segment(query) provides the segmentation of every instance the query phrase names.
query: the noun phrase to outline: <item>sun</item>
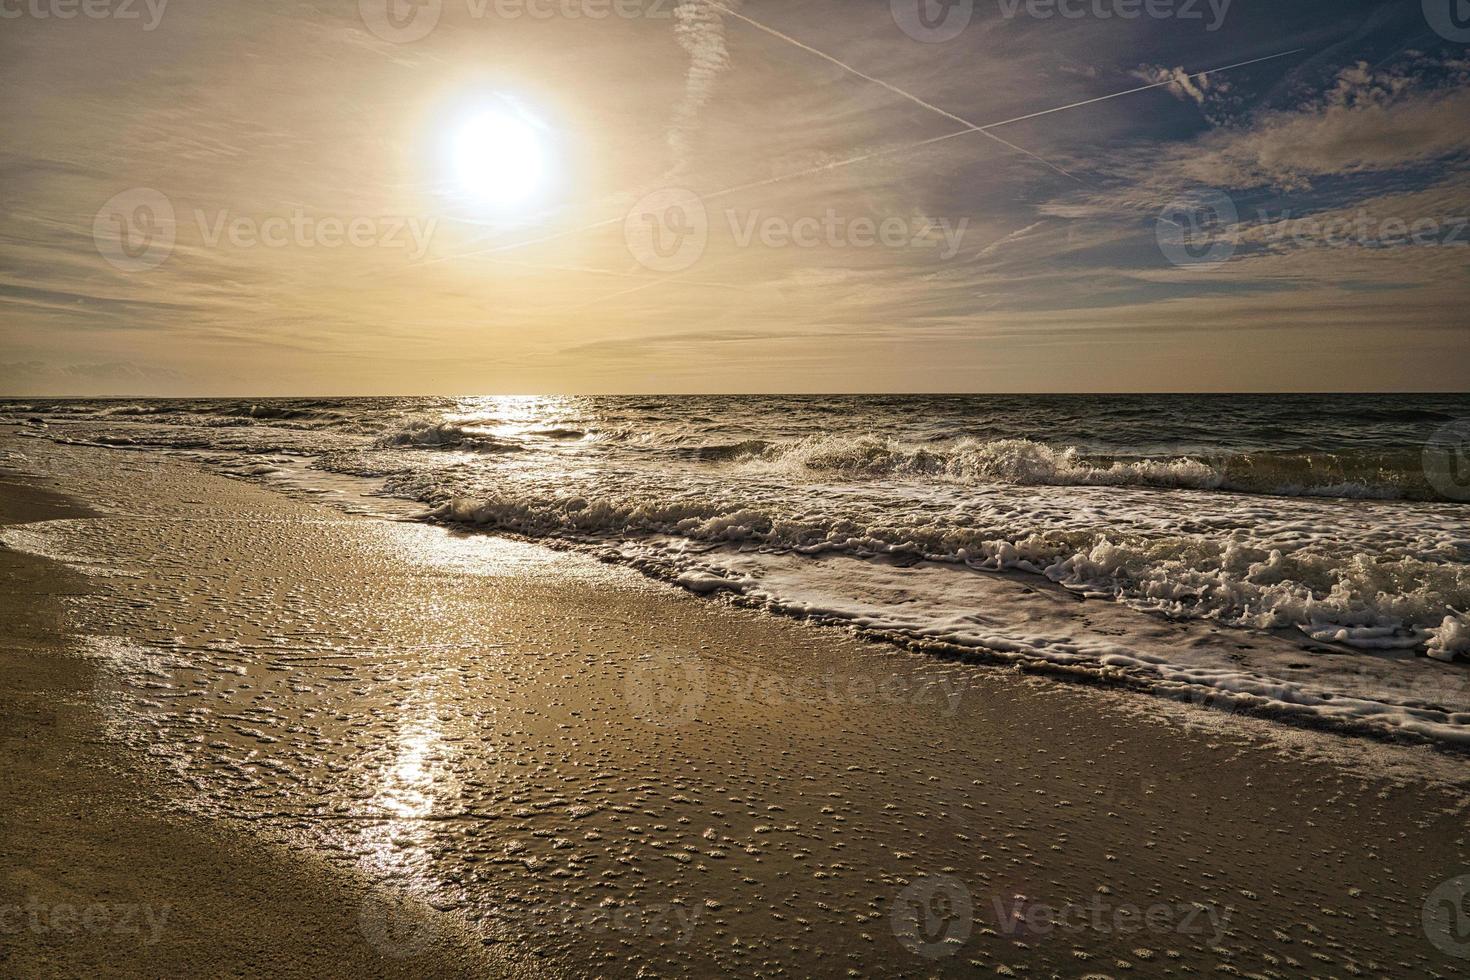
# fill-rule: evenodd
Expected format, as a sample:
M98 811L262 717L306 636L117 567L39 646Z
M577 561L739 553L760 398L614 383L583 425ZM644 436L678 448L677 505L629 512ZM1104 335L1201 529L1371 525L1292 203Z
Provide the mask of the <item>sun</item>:
M450 167L460 193L477 204L499 211L513 210L530 202L546 189L551 165L546 128L540 121L519 107L506 104L485 108L470 114L454 129L449 147Z

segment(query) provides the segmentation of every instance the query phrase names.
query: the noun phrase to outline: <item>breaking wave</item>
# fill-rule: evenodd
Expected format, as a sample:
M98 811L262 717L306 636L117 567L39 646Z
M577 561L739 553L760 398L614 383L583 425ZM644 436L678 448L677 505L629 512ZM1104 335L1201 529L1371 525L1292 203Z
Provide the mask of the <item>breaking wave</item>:
M394 433L379 438L374 444L379 448L446 449L485 453L500 453L517 451L520 447L510 441L497 438L485 431L443 422L420 421L411 423Z
M967 526L936 518L921 523L912 513L868 524L845 517L781 514L757 505L737 506L696 497L670 500L570 495L555 497L457 497L437 502L433 516L439 520L536 536L569 539L628 539L668 534L703 544L754 547L814 556L839 554L862 558L900 558L962 565L979 570L1023 572L1042 576L1081 595L1116 600L1141 609L1251 629L1295 629L1316 640L1371 650L1416 649L1445 660L1470 652L1470 566L1404 555L1376 556L1305 547L1291 551L1241 537L1206 538L1188 534L1147 536L1097 530L1037 531L1023 514L1012 528Z
M982 440L966 439L919 446L877 436L819 436L786 443L750 442L691 451L692 455L709 460L729 459L796 472L840 474L848 478L929 478L971 484L996 483L1023 486L1133 486L1166 489L1224 490L1239 493L1375 500L1433 499L1437 496L1422 478L1422 466L1416 456L1376 454L1262 453L1144 459L1089 456L1076 447L1058 446L1027 439Z
M1117 461L1104 464L1085 461L1076 448L1055 448L1040 442L1021 439L982 441L964 439L945 447L915 447L884 438L821 436L759 450L759 459L809 470L873 476L931 476L966 482L999 482L1023 485L1090 486L1121 486L1125 485L1214 489L1221 485L1223 476L1208 464L1192 459Z

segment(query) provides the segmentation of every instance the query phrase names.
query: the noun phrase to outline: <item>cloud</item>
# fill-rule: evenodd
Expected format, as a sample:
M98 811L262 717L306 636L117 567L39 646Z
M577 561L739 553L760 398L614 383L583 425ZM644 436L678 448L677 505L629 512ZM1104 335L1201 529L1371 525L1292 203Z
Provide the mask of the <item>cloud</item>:
M1229 125L1216 126L1191 139L1162 144L1150 141L1113 152L1092 166L1111 178L1100 186L1065 193L1037 206L1038 214L1075 221L1135 221L1142 215L1156 214L1166 203L1202 187L1253 197L1297 194L1297 212L1352 203L1351 198L1426 188L1466 169L1470 132L1463 121L1470 116L1470 91L1463 62L1443 61L1417 65L1415 70L1383 71L1359 63L1342 69L1318 98L1281 109L1264 109ZM1206 95L1220 91L1211 87L1198 90Z
M675 111L668 138L673 161L670 177L678 177L689 171L693 158L693 144L698 131L700 114L713 96L718 78L730 67L723 13L703 0L681 0L675 10L675 31L678 42L689 56L690 60L682 99ZM738 9L740 0L725 0L729 9Z
M1178 160L1184 173L1194 181L1215 187L1271 187L1290 190L1310 187L1314 178L1386 172L1432 162L1470 150L1470 129L1463 125L1470 112L1470 89L1448 85L1428 87L1423 76L1400 72L1375 71L1362 63L1343 69L1324 98L1291 110L1262 113L1249 126L1220 129L1199 140L1190 155Z
M1144 65L1130 74L1150 84L1164 84L1167 91L1183 101L1191 101L1202 106L1213 89L1221 94L1229 89L1228 83L1214 83L1206 73L1191 77L1184 67L1167 68L1155 65Z

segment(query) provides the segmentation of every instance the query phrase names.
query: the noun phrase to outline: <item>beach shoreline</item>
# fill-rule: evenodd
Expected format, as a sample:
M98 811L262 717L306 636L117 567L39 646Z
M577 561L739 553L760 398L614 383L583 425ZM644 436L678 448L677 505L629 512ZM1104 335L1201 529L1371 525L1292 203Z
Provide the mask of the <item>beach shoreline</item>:
M437 921L433 930L415 925L437 914L419 901L381 894L362 878L325 865L318 859L199 818L156 792L156 776L129 751L107 741L89 694L95 689L99 667L79 655L66 620L66 602L96 592L97 584L63 563L0 546L0 866L0 971L11 977L236 975L417 977L425 974L458 977L524 976L530 972L485 951L477 939ZM101 516L81 502L24 477L0 475L0 526ZM412 961L401 960L364 940L364 926L380 910L391 927L433 937Z
M174 909L152 944L29 929L0 937L6 971L259 969L286 949L304 973L499 975L532 961L540 974L596 960L607 974L755 969L798 974L967 972L975 967L1042 970L1327 969L1327 964L1453 972L1465 963L1426 938L1420 918L1435 887L1470 868L1463 832L1465 789L1439 754L1312 733L1267 738L1262 723L1088 689L881 648L843 633L708 602L583 558L498 539L345 515L172 459L8 438L23 474L5 477L3 521L34 526L59 560L0 549L0 574L15 583L3 605L7 784L23 804L7 810L6 897L36 904ZM361 911L373 896L416 896L430 930L365 927ZM928 931L904 910L938 897L969 909ZM1119 912L1156 910L1159 927L1120 928ZM149 650L145 671L118 659ZM193 657L222 667L194 674Z

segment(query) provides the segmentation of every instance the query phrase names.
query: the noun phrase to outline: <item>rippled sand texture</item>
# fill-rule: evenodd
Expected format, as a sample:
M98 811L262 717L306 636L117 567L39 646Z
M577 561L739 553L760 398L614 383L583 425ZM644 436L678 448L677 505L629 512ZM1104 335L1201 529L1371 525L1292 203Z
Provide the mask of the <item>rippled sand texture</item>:
M710 603L582 556L417 524L352 517L176 463L100 449L11 442L16 466L91 499L105 514L31 525L29 546L82 568L97 589L67 612L79 646L99 669L88 697L106 717L98 752L118 751L148 774L148 791L249 836L297 845L440 910L427 924L401 919L392 904L363 908L359 939L387 963L410 964L446 929L570 974L906 975L955 974L1166 975L1223 970L1253 975L1454 975L1468 964L1425 937L1425 897L1443 880L1468 870L1463 787L1403 785L1364 775L1375 766L1443 768L1430 750L1356 745L1357 762L1328 762L1329 736L1296 733L1294 747L1254 731L1196 727L1191 709L901 653L833 631Z

